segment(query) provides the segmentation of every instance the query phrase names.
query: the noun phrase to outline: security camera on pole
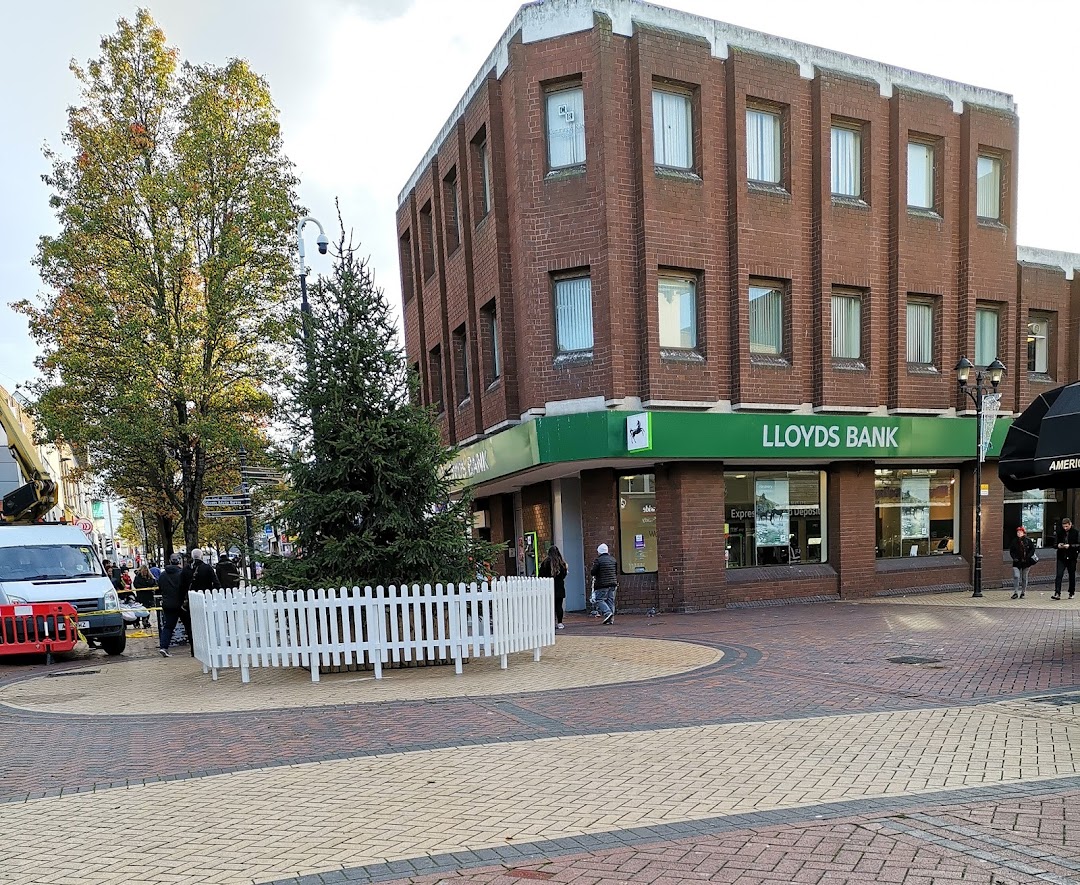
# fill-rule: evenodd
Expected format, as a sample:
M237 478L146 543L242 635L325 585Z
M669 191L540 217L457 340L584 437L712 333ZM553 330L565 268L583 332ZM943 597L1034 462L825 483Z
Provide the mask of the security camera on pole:
M310 307L307 294L306 279L307 270L305 260L305 250L303 236L303 229L306 223L311 222L315 224L319 230L317 241L319 253L323 255L328 253L329 240L321 223L313 217L305 216L298 221L296 228L297 245L299 260L298 270L301 292L302 329L304 338L305 356L309 356L308 349L310 342Z

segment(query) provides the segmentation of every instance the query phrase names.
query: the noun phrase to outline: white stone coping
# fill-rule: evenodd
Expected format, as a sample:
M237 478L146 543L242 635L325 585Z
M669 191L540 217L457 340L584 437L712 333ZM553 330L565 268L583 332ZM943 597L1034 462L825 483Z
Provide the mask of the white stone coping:
M399 195L399 209L492 70L501 77L509 63L508 46L518 32L525 44L589 30L593 27L595 13L602 13L611 19L614 34L631 37L636 23L695 36L707 41L715 58L727 58L733 48L791 59L798 64L801 76L811 80L819 68L878 82L882 97L891 97L896 86L948 98L958 114L966 102L1015 114L1016 106L1011 95L811 45L692 14L634 0L542 0L521 7L484 63Z
M1022 263L1060 268L1064 272L1066 280L1073 280L1075 269L1080 268L1080 253L1069 252L1022 246L1017 246L1017 260Z

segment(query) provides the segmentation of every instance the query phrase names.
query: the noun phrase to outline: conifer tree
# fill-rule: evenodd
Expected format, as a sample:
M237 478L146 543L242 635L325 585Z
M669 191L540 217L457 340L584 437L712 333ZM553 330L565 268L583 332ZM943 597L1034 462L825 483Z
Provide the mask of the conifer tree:
M307 338L296 341L296 368L291 385L292 426L296 428L290 465L291 489L287 492L279 519L297 539L297 556L270 562L267 573L268 583L299 588L423 581L475 580L475 563L490 560L494 546L471 537L471 503L468 496L455 496L447 471L453 452L443 443L433 414L416 402L417 380L408 367L388 301L374 282L368 261L361 257L343 231L335 249L332 274L311 286Z

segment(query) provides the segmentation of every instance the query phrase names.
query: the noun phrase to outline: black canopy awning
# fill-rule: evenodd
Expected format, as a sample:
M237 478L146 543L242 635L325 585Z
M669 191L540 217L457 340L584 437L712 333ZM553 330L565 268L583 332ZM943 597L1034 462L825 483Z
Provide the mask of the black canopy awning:
M1006 488L1015 491L1034 489L1067 489L1080 487L1080 381L1043 393L1013 422L1006 435L999 460L999 476Z

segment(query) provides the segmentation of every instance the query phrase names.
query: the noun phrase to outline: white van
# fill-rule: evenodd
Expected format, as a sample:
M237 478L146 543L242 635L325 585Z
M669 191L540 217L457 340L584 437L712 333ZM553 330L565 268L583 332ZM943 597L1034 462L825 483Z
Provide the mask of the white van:
M110 580L105 574L96 552L84 533L74 526L45 524L41 525L0 525L0 598L8 603L68 602L78 611L78 627L91 647L100 647L110 655L120 655L126 648L126 634L117 594Z

